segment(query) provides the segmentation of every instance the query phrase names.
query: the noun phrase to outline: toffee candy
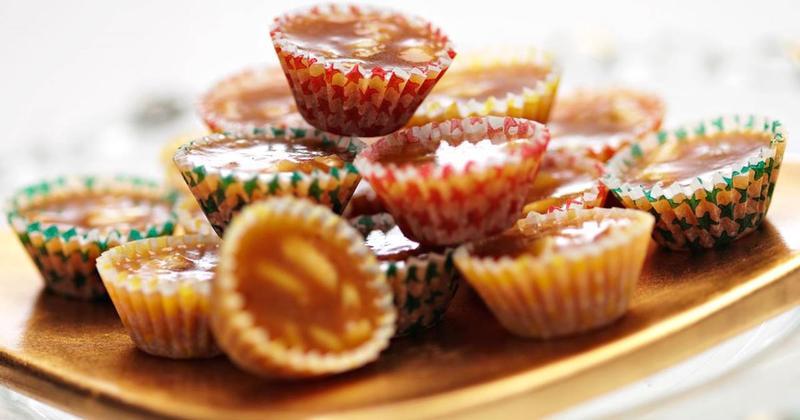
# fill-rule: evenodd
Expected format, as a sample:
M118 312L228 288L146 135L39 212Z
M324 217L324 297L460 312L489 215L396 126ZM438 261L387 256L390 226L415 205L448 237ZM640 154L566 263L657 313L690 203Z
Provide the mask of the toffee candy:
M534 211L540 213L571 208L587 208L602 207L609 191L600 181L603 171L602 162L574 153L562 151L551 151L545 154L538 174L526 199L527 203L523 210L524 214Z
M13 196L7 210L8 221L43 276L46 288L62 295L83 299L91 299L104 296L106 292L95 268L95 259L105 250L132 240L173 234L177 220L173 212L174 198L168 191L152 182L134 177L117 177L113 178L82 176L78 177L65 177L32 185L22 190Z
M361 178L350 162L363 145L358 139L337 137L332 139L326 135L299 138L277 137L270 135L251 136L228 134L214 134L192 142L182 147L176 152L174 160L190 189L216 232L221 236L233 216L245 205L267 197L288 195L304 198L328 206L338 213L342 212Z
M631 294L639 277L645 258L654 221L652 215L634 210L612 209L572 209L545 214L531 213L515 227L500 235L459 247L454 255L455 264L464 277L478 293L501 324L512 333L525 337L550 338L575 334L608 325L623 315L627 310Z
M733 115L713 118L655 134L622 150L609 161L603 181L624 206L648 211L657 216L654 238L659 244L674 250L709 248L729 243L755 230L766 216L778 176L785 148L786 136L780 121L750 115Z
M337 134L368 137L388 134L405 125L416 109L449 66L455 54L447 38L441 31L422 19L383 9L349 5L324 5L276 18L270 33L280 62L293 93L299 113L312 125L321 130Z
M292 378L328 375L356 368L374 360L387 345L395 329L396 312L392 302L392 292L375 259L356 230L328 209L302 200L282 196L248 206L232 223L223 243L217 281L213 284L212 303L212 326L220 345L234 362L245 370L261 376ZM273 245L264 248L267 241Z
M292 136L295 131L314 130L298 112L293 95L281 68L256 68L243 71L228 77L218 83L201 98L198 105L198 111L208 127L214 132L249 133L258 132Z
M214 235L189 235L147 239L128 243L105 252L97 259L97 268L105 286L126 329L137 347L146 352L158 356L178 359L211 357L220 353L211 333L208 316L210 285L215 276L215 271L218 261L219 239Z
M573 151L604 162L611 158L621 148L659 130L665 111L664 103L657 97L651 94L627 89L606 89L604 90L579 90L567 95L561 95L553 111L552 119L547 123L552 135L551 149Z
M408 126L422 125L432 121L443 121L448 119L492 115L525 118L544 123L548 122L550 111L556 95L560 78L560 69L549 54L532 48L512 50L501 48L490 50L463 55L439 82L417 111Z
M414 334L437 324L445 313L458 287L458 281L452 259L453 248L433 248L425 247L405 237L390 215L385 213L366 215L351 219L350 223L364 235L366 244L374 253L393 291L394 303L398 313L395 336Z
M534 180L541 158L549 140L549 134L545 126L530 120L495 117L476 117L408 128L381 139L364 150L356 159L354 163L408 237L423 244L441 246L457 244L505 230L518 219L527 195Z

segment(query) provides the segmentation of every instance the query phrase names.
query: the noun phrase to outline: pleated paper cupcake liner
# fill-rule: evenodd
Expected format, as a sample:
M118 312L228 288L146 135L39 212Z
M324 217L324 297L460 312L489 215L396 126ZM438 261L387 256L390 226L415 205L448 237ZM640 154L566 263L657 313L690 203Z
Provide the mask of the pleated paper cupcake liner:
M285 87L286 91L291 95L283 70L279 67L267 67L263 68L252 68L241 71L220 81L199 102L197 106L199 114L211 131L219 133L242 134L251 136L268 135L275 137L302 138L326 136L333 141L338 136L331 133L324 133L306 122L300 114L295 110L279 117L270 122L260 123L234 121L213 109L211 102L211 96L217 89L239 89L244 90L251 89L256 86L275 83Z
M304 129L312 128L297 113L289 112L281 118L275 118L268 123L258 123L238 121L215 108L214 104L215 96L233 91L241 91L245 92L268 87L285 88L287 93L291 94L284 75L282 69L278 67L261 67L242 70L221 80L200 98L197 104L198 113L210 130L220 133L251 133L255 130L266 132L277 130L281 131L287 130L289 126Z
M505 230L512 225L519 217L549 140L549 132L545 126L530 120L496 117L477 117L408 128L383 138L370 146L357 156L354 163L364 178L368 181L407 237L423 244L441 246L458 244ZM456 143L463 141L477 142L486 139L498 143L513 139L529 139L528 143L512 149L504 158L458 168L448 165L438 167L387 164L377 162L381 155L401 149L407 144L420 144L434 148L442 139Z
M688 124L673 130L661 131L619 152L607 165L607 173L602 180L624 206L650 212L658 218L653 236L659 244L673 250L682 250L710 248L727 244L756 230L766 216L777 180L786 144L786 135L780 121L753 115L728 115ZM690 142L699 138L737 133L764 134L771 138L769 147L763 147L758 152L707 176L698 177L687 183L676 182L668 185L657 185L650 187L625 181L624 175L628 169L659 148L677 142Z
M139 349L152 355L176 359L205 358L216 356L221 353L211 333L209 318L210 281L197 279L179 281L162 279L119 270L115 266L115 262L146 257L150 252L182 244L191 245L203 244L213 248L219 245L219 239L213 235L191 235L153 238L131 242L105 252L97 259L97 268L114 305L132 340Z
M107 294L95 267L95 260L102 252L129 241L150 237L171 235L176 227L177 215L162 223L149 225L143 229L135 229L123 232L115 230L104 233L97 229L88 230L75 227L67 229L27 218L24 213L28 209L57 197L78 196L89 193L132 194L160 199L173 203L175 196L154 182L137 177L121 176L114 177L70 176L41 182L24 188L13 196L7 208L8 222L42 275L46 289L60 295L85 300L98 299Z
M665 114L665 106L663 102L658 96L646 92L621 88L611 88L609 89L595 90L583 89L564 95L560 95L551 122L556 125L561 118L575 118L586 120L587 124L596 124L595 118L603 118L597 111L593 113L585 108L594 103L601 102L606 98L617 96L621 96L634 99L641 109L646 115L627 134L610 136L607 142L595 144L587 147L575 145L563 145L558 141L558 137L555 129L553 129L554 140L551 145L551 149L567 150L584 154L590 158L605 162L624 147L642 140L645 137L659 130ZM614 109L606 112L615 116L626 111ZM606 103L602 104L607 107Z
M386 135L404 126L439 79L443 76L455 54L450 42L440 29L417 17L401 15L392 11L373 7L349 5L343 6L328 4L277 17L270 33L280 62L295 97L299 113L312 125L321 130L337 134L367 137ZM432 62L407 69L375 66L360 66L329 61L324 57L304 50L291 42L283 32L283 27L294 20L304 16L352 15L361 16L367 14L373 14L381 16L400 16L413 25L426 28L430 31L431 39L441 46Z
M634 222L594 242L558 251L546 250L541 256L525 255L515 258L505 257L497 259L470 256L470 245L461 246L454 255L455 264L464 277L477 292L503 327L519 336L547 339L576 334L605 326L620 318L628 309L631 295L642 270L653 225L653 217L645 212L620 209L575 209L544 215L533 213L519 223L523 232L554 225L569 225L577 221L625 218Z
M219 344L232 361L244 370L260 376L283 378L299 378L329 375L355 369L376 359L381 351L386 348L395 331L396 311L392 302L392 292L374 256L365 245L363 239L353 227L326 208L307 201L286 197L268 199L248 207L235 219L227 233L222 247L218 277L213 286L212 295L212 327ZM288 346L280 341L270 337L269 331L257 324L254 317L244 306L245 298L239 291L240 280L235 273L240 244L252 229L259 225L275 226L285 230L287 226L294 226L298 231L319 230L319 236L344 251L340 257L352 260L352 271L370 279L368 285L379 297L373 301L380 315L369 339L356 348L339 352L323 352Z
M547 123L559 86L561 71L550 54L534 48L495 48L464 54L450 71L448 78L458 77L461 69L468 71L484 70L487 77L491 77L491 71L498 68L520 66L534 66L547 69L547 73L542 80L531 86L527 86L516 92L510 92L504 97L492 97L482 100L448 97L445 91L438 95L436 90L425 100L411 119L407 126L417 126L436 121L440 122L450 119L494 115L528 119L543 123Z
M337 213L342 213L361 178L354 166L348 163L343 169L331 168L327 173L316 169L310 173L295 171L266 174L249 171L213 168L209 166L193 164L187 156L193 148L233 138L240 138L243 134L215 134L194 141L180 148L175 155L174 160L188 186L214 230L221 236L233 217L245 206L256 201L275 196L292 196L306 199L328 207ZM364 145L355 138L336 137L332 139L323 134L320 136L286 139L291 141L297 139L318 141L322 145L332 146L334 150L356 152ZM276 138L273 134L248 135L248 138L262 138L268 141Z
M394 303L398 314L395 336L412 335L434 326L440 321L448 308L458 288L459 284L452 258L453 248L447 248L439 252L428 252L410 257L400 261L381 261L380 265L394 293ZM349 221L364 236L375 230L387 232L395 226L392 216L385 212L373 215L363 215Z
M596 178L596 182L585 190L565 197L556 197L544 198L527 203L523 209L523 216L532 211L539 213L543 213L574 208L588 209L603 206L608 194L608 189L600 180L604 172L603 164L598 161L573 152L563 151L548 151L544 156L541 163L538 178L548 171L564 169L576 169Z

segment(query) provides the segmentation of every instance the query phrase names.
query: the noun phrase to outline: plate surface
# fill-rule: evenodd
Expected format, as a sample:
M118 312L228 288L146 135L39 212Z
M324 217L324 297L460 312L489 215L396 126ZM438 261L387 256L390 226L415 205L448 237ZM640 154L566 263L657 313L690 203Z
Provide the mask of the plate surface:
M726 248L694 255L656 250L649 258L627 316L608 329L567 339L545 342L515 338L504 332L468 287L462 287L442 325L417 337L396 340L375 364L341 376L307 382L270 382L240 372L223 357L201 361L172 361L151 357L134 349L110 302L86 303L67 300L42 292L39 275L10 231L0 232L0 264L4 272L0 287L0 380L12 387L78 414L94 416L141 417L154 414L176 417L297 417L315 415L374 418L427 417L449 415L462 417L479 416L530 417L550 413L649 374L696 353L800 302L800 220L796 212L800 202L800 161L786 159L770 213L761 229Z

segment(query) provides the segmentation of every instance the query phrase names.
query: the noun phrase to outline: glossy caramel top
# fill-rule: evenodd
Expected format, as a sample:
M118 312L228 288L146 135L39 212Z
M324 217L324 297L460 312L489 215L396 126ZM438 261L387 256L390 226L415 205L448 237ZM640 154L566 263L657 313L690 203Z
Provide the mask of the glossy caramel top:
M550 69L544 66L532 64L509 64L500 66L472 67L449 71L437 84L430 95L431 101L464 100L473 99L479 101L483 101L491 97L503 99L509 94L521 94L525 88L534 89L537 84L545 79Z
M150 197L133 195L108 193L103 195L95 194L87 194L52 198L21 212L23 216L30 220L39 222L46 225L55 225L64 230L74 227L86 230L98 228L102 232L109 232L115 229L121 233L145 229L150 225L166 223L171 217L171 204L163 200Z
M272 124L286 124L293 125L302 124L304 120L297 111L295 101L282 70L278 68L251 71L235 76L216 85L204 98L204 104L211 111L230 122L260 126Z
M569 167L545 167L543 166L536 178L527 196L527 202L534 202L550 198L554 198L558 199L575 197L593 188L596 184L597 178L586 171L579 168Z
M769 147L771 137L767 133L751 134L728 134L712 137L704 137L687 141L679 141L665 145L649 154L635 166L629 170L625 177L625 181L651 187L660 181L665 185L675 182L689 182L695 178L710 175L731 165L739 163L748 157L754 155L763 147Z
M398 261L403 260L412 256L419 255L425 252L425 249L418 243L411 240L404 235L398 226L396 226L385 232L377 229L370 232L366 237L366 244L373 252L380 261Z
M409 68L427 64L435 60L435 55L444 47L435 41L429 28L413 25L401 15L387 15L370 12L355 16L340 11L325 15L311 14L293 19L282 26L281 30L288 41L303 50L323 58L328 62L377 66L389 69L393 67Z
M156 278L160 281L174 282L195 281L209 281L214 278L219 256L219 244L201 243L194 244L181 244L149 251L134 258L120 258L114 260L113 265L119 272L127 272L145 278Z
M608 218L600 221L590 220L580 221L565 225L553 225L542 228L533 233L524 233L516 228L511 229L498 236L475 242L471 253L477 257L498 259L502 257L516 258L525 254L535 256L540 255L545 249L554 251L567 250L572 247L589 244L609 235L614 229L630 225L630 220L623 218Z
M548 124L551 134L551 146L556 147L569 147L573 148L601 146L617 142L630 140L653 123L654 119L661 119L653 113L661 112L657 107L656 100L625 91L610 91L608 92L585 92L559 99L556 104Z
M448 165L457 170L461 170L468 166L477 167L484 166L487 162L501 160L507 157L510 150L519 145L530 141L526 139L519 139L496 143L488 139L484 139L476 142L464 141L454 144L442 139L438 144L406 143L403 147L384 153L378 157L377 161L382 164L406 165L417 166L427 165L444 166Z
M327 172L332 167L343 168L346 162L351 161L353 157L351 153L334 151L332 147L322 146L319 141L298 139L293 140L281 139L247 138L225 138L223 139L195 144L187 152L186 159L194 165L203 165L207 167L263 173L287 172L297 170L308 173L315 169Z

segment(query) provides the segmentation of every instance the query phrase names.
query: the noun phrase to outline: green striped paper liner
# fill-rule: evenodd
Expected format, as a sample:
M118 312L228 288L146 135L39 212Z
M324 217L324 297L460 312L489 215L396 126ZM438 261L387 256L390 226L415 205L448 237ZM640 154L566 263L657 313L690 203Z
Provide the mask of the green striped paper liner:
M725 115L684 125L674 129L660 131L618 152L606 165L607 172L602 180L616 197L627 207L648 211L658 218L653 236L659 244L674 250L711 248L729 243L753 231L761 224L768 210L777 180L786 144L786 134L780 121L757 115ZM665 185L658 184L652 187L626 181L625 176L628 170L655 150L677 142L691 142L701 138L736 134L763 134L770 137L770 145L734 164L708 175Z
M251 133L240 134L228 133L214 134L200 138L180 147L174 157L174 161L195 198L217 234L221 237L232 219L245 206L256 201L275 196L292 196L307 199L330 208L336 213L341 214L348 202L361 178L355 167L349 162L342 168L332 168L327 172L316 170L309 173L298 171L271 173L260 173L256 171L229 169L193 164L189 158L194 149L217 142L241 138L257 139L266 142L278 140L289 142L298 140L319 142L320 147L330 148L332 152L337 151L347 151L354 156L363 148L363 144L358 138L350 137L330 136L326 133L315 130L300 132L294 131L290 136L285 131L272 129L267 132L258 129Z
M48 198L87 194L132 194L162 199L171 204L175 203L176 195L155 182L138 177L121 175L114 177L86 176L67 176L40 182L23 188L12 197L7 208L7 217L9 223L42 275L46 288L60 295L87 300L103 297L106 291L95 267L95 260L102 252L130 241L173 234L178 219L174 212L167 222L147 225L146 229L125 231L111 230L105 233L97 229L88 229L73 227L65 230L56 225L46 224L27 218L24 214L25 210L47 202Z
M382 269L394 292L394 302L398 312L396 331L395 336L413 335L432 327L440 321L448 308L458 288L459 281L452 257L454 249L448 248L440 252L430 252L414 256L402 261L379 261ZM365 237L374 230L386 232L396 226L394 220L389 213L380 213L372 215L364 215L350 219L350 223Z

